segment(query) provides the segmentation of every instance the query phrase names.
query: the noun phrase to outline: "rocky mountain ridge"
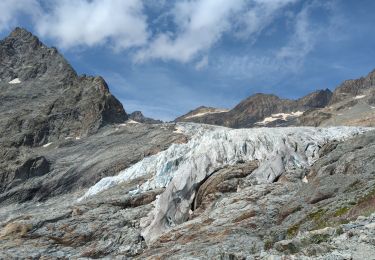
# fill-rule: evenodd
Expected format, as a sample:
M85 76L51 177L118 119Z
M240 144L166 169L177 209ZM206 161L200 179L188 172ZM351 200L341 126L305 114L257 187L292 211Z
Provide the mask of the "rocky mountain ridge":
M202 114L194 117L188 116L191 112L175 119L176 122L193 122L211 124L237 128L267 126L290 126L309 125L313 126L326 125L362 125L375 126L375 118L371 115L375 106L375 69L365 77L354 80L346 80L333 91L333 94L329 89L316 91L296 100L281 99L274 95L257 93L242 101L232 109L226 112L211 114Z
M129 119L133 120L140 123L155 124L160 124L164 122L160 120L156 120L152 118L146 117L143 115L141 111L134 111L128 115Z
M327 105L331 99L332 93L329 89L314 92L304 97L297 100L282 99L274 95L270 94L257 93L242 101L232 109L227 112L203 114L193 117L189 116L189 113L176 119L177 122L195 122L219 125L236 128L247 127L254 127L257 123L274 114L298 112L303 112L312 109L321 108Z
M375 197L375 130L365 127L299 127L236 129L192 123L135 123L133 119L148 121L138 112L128 116L119 102L110 93L104 80L99 77L78 76L56 49L44 46L35 36L19 28L0 43L0 99L0 197L0 259L255 259L368 259L374 255ZM340 112L345 111L343 122L350 124L351 117L364 118L369 114L366 109L372 101L372 81L366 79L359 82L370 82L368 88L352 91L341 100L346 90L337 91L338 102L322 108L332 93L325 91L318 92L296 101L283 100L271 95L258 95L258 101L250 98L237 107L237 111L243 113L233 123L264 122L262 126L306 119L306 125L317 124L335 125ZM203 113L208 117L214 117L224 113L212 108L201 108L189 114L194 118ZM368 121L357 121L355 125L368 125ZM294 111L309 107L311 112ZM356 89L359 83L355 82L351 85Z
M76 138L93 134L100 128L108 124L125 122L127 115L121 103L110 93L107 85L103 78L97 77L78 76L71 66L58 52L55 48L48 48L29 32L17 27L9 36L0 42L0 56L1 60L0 73L0 97L2 101L0 105L0 143L5 146L40 146L55 140L70 137Z

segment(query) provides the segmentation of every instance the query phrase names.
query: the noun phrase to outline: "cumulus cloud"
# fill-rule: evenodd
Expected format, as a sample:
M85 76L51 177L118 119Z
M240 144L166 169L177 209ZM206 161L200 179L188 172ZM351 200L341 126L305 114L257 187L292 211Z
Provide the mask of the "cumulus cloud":
M197 70L201 70L208 65L208 56L211 49L225 36L234 37L238 40L254 44L259 35L263 31L283 13L284 8L301 0L184 0L178 1L126 0L54 0L46 1L41 5L41 0L1 0L0 5L0 31L6 29L15 24L20 14L31 16L37 33L43 37L53 38L58 47L67 48L79 46L86 46L107 45L119 51L134 48L133 58L135 62L145 62L150 60L159 59L167 61L172 60L184 63L192 62ZM314 35L315 31L311 29L308 20L311 7L310 5L296 16L295 23L295 31L289 43L276 53L277 58L282 59L301 58L314 48Z
M170 32L163 32L159 34L149 43L147 47L138 52L136 56L136 61L142 61L150 59L177 60L181 62L185 62L189 61L198 53L209 49L215 42L219 40L223 33L230 28L230 19L232 14L241 9L244 3L244 0L202 0L200 1L187 1L177 2L171 12L176 29L174 33Z
M50 10L36 21L36 29L40 35L50 37L56 39L61 47L66 48L77 46L91 46L103 44L108 44L118 50L144 45L147 41L148 37L146 18L143 12L143 4L141 0L108 0L104 1L98 0L58 0L49 5Z
M260 32L276 18L280 10L290 4L299 0L254 0L250 1L240 0L233 0L229 1L225 0L196 0L194 1L187 1L177 2L171 12L176 30L159 33L150 41L148 45L140 50L135 56L135 60L140 62L151 59L173 60L183 62L188 62L209 51L211 47L223 37L225 33L232 34L242 39L250 39L255 42L256 38L256 34Z
M17 25L18 17L21 15L25 15L35 17L39 15L41 11L39 3L35 0L16 0L18 1L10 0L0 0L0 31L7 30L16 25Z

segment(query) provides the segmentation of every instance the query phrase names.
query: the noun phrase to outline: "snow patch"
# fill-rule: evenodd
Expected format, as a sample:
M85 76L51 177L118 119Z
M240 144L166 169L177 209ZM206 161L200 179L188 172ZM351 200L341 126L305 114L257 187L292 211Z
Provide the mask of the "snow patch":
M358 95L353 98L355 99L361 99L367 96L365 95Z
M119 127L124 127L128 125L129 124L140 124L140 122L135 121L131 119L128 119L125 123L119 124Z
M7 83L12 84L17 84L21 83L20 79L18 78L16 78Z
M49 143L48 143L42 146L45 148L51 145L53 143L51 142Z
M295 111L297 112L285 113L279 113L273 114L269 117L264 118L264 120L259 122L255 123L257 125L267 125L265 124L278 120L282 119L281 120L285 121L291 117L298 117L302 115L303 113L303 111Z

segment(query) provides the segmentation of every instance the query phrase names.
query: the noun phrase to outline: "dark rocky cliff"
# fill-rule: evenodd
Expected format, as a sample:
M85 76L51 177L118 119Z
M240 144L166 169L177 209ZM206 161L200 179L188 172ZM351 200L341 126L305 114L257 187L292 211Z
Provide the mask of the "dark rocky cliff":
M55 48L48 48L29 32L17 27L9 36L0 42L0 100L0 143L5 146L39 146L60 138L86 136L94 133L101 127L107 124L123 122L127 119L127 115L119 101L111 94L105 81L100 77L93 77L79 76Z

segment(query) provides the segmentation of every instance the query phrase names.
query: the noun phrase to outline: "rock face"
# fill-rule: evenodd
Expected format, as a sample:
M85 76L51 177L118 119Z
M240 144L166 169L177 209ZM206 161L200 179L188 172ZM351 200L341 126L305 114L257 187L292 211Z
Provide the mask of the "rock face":
M157 120L150 118L144 116L141 111L135 111L128 115L129 119L133 120L137 122L151 124L159 124L164 122L160 120Z
M101 77L93 77L79 76L55 48L49 48L42 44L35 36L23 29L16 28L9 36L0 42L0 97L2 101L0 105L0 142L2 146L8 147L31 146L39 146L55 140L71 136L75 137L93 134L101 127L107 124L124 122L127 116L121 104L115 97L111 95L105 82Z
M297 100L280 99L280 98L274 95L264 94L256 94L244 100L231 110L227 112L209 113L203 113L198 116L191 116L187 115L177 118L176 121L195 122L219 125L236 128L247 127L252 127L266 118L276 114L279 115L282 113L287 114L298 112L303 112L310 109L321 108L325 106L329 103L332 93L329 89L317 91ZM277 120L279 121L273 120L273 124L285 124L284 119Z

